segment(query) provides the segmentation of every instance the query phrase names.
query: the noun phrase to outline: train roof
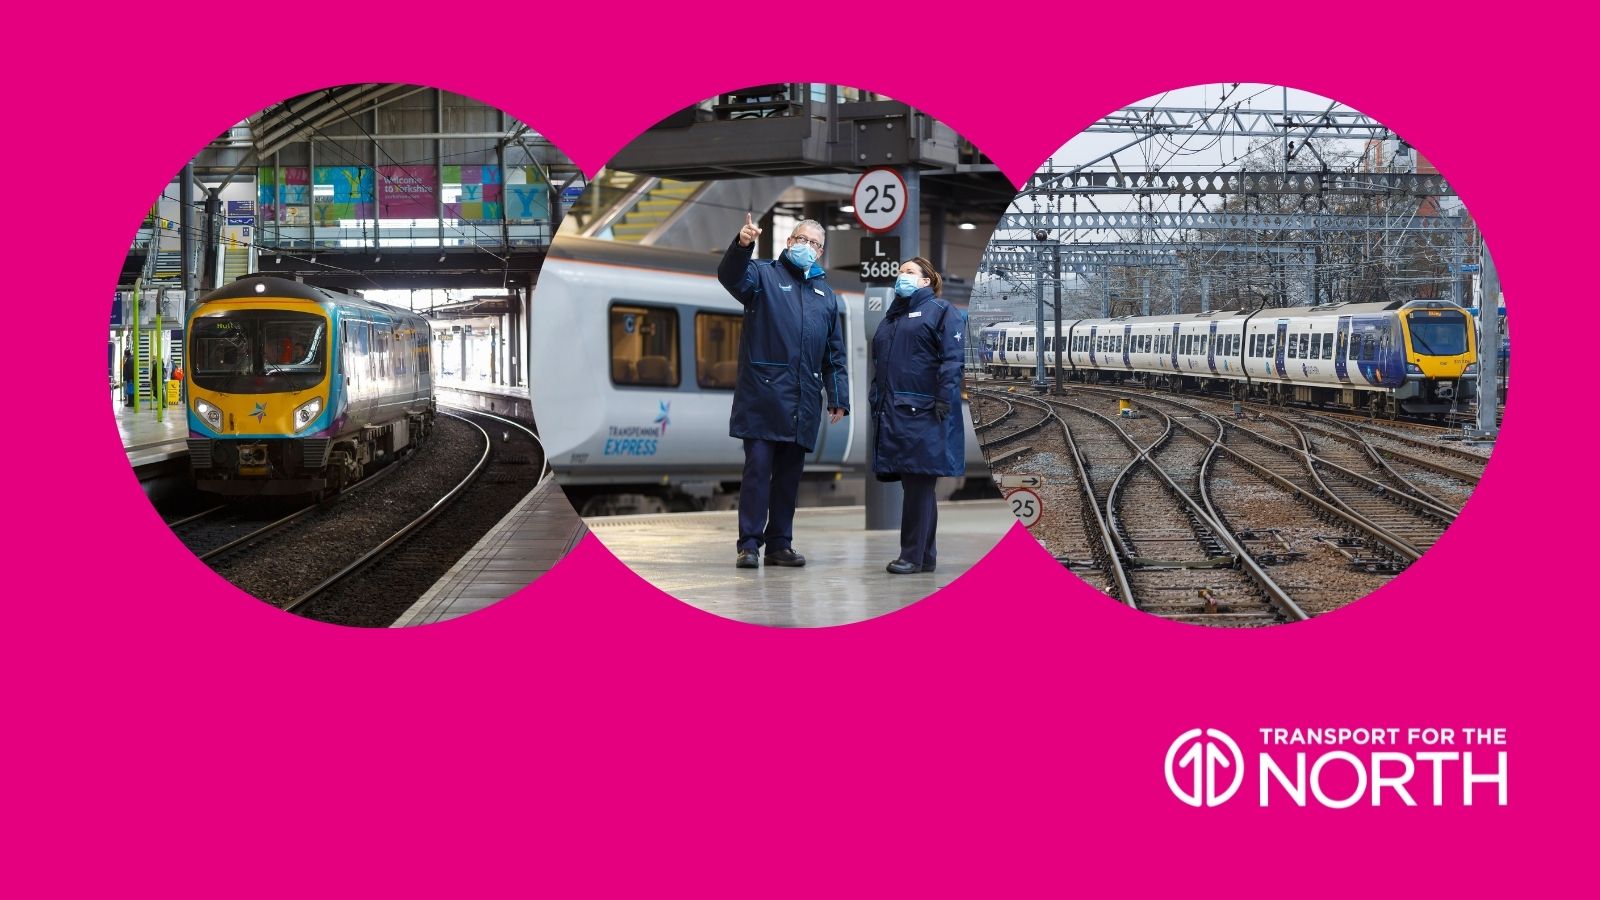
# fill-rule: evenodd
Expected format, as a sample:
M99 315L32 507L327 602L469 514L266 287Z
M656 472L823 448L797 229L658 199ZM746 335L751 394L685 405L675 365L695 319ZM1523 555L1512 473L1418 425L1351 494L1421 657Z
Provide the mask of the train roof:
M698 251L641 245L623 241L561 235L549 247L546 260L561 260L581 263L610 265L715 277L726 247L711 251ZM834 267L827 270L828 282L838 294L860 294L862 289L853 267ZM962 304L950 301L957 308L965 309Z
M363 306L398 316L413 316L426 319L424 314L367 299L356 293L321 287L290 279L267 275L247 275L199 297L196 305L216 301L251 299L268 296L278 299L287 298L305 300L317 303L335 303L347 306Z

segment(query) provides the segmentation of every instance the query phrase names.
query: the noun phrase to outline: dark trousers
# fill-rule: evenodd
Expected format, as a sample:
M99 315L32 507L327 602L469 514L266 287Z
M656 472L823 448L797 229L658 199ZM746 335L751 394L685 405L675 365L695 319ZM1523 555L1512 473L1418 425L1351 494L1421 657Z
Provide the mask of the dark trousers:
M796 443L753 439L744 439L745 462L739 497L739 531L738 549L758 549L764 542L769 552L790 547L799 484L802 476L806 451Z
M937 555L935 542L938 511L935 493L936 475L906 474L902 476L903 496L900 559L924 565L936 564Z

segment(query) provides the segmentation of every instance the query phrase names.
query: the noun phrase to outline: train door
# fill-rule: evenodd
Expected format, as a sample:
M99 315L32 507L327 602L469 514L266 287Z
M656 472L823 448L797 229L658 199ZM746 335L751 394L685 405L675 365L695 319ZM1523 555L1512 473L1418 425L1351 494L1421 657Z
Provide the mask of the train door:
M360 419L367 418L372 401L372 381L368 368L370 363L369 346L369 323L348 319L343 321L344 337L343 367L348 399L348 411L351 416Z
M843 465L851 448L852 430L855 423L855 415L845 417L835 424L830 422L826 411L827 401L826 389L822 387L823 395L822 399L823 413L820 418L819 435L810 461L818 464ZM842 345L846 348L853 347L855 329L849 306L841 302L843 310L840 316L840 322ZM961 333L966 333L964 325Z
M1276 336L1276 345L1274 363L1277 376L1281 379L1287 378L1286 355L1285 357L1288 338L1288 319L1281 319L1277 321Z
M1124 324L1121 336L1121 356L1122 366L1126 369L1131 369L1132 324Z
M1347 360L1348 360L1352 317L1347 315L1339 317L1336 330L1336 340L1334 356L1334 363L1336 376L1341 383L1349 383L1353 380L1349 376Z
M1175 373L1179 368L1179 362L1180 324L1173 323L1170 339L1171 346L1170 359L1171 368Z
M1208 371L1214 374L1217 372L1217 355L1218 323L1214 321L1208 323L1207 364Z
M1091 326L1089 334L1089 362L1091 368L1097 368L1099 363L1096 343L1098 338L1098 326Z

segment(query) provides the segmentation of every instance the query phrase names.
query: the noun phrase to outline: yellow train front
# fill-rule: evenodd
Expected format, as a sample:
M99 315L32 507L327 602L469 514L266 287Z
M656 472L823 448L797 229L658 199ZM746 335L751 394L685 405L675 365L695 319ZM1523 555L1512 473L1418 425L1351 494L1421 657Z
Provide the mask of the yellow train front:
M1398 312L1406 356L1404 382L1395 388L1400 409L1409 413L1437 415L1470 407L1475 398L1478 372L1476 329L1474 321L1465 309L1443 300L1416 300L1404 304Z
M251 276L203 296L187 319L186 344L188 446L196 487L207 492L233 496L329 494L360 478L370 466L405 452L431 433L434 411L428 320L407 311L282 278Z

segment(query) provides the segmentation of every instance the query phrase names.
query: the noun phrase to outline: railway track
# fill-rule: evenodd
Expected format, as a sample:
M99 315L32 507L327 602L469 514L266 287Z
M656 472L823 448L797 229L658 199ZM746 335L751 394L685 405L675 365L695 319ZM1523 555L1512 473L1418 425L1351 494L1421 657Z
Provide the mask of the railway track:
M248 549L252 545L284 528L309 516L326 507L325 502L289 500L266 504L223 504L167 523L169 528L200 561L212 563ZM333 502L360 492L390 474L396 468L391 464L378 469L360 481L344 489ZM287 514L282 513L285 508L291 509Z
M463 478L432 505L364 553L282 605L284 609L319 620L362 625L386 625L412 604L524 496L552 476L536 433L514 420L479 411L462 409L446 413L471 425L483 437L484 451Z
M1110 416L1107 400L1130 395L1124 390L1075 385L1065 398L1006 395L1008 406L1045 405L1061 423L1062 440L1039 439L1009 450L1013 464L1032 451L1024 465L995 466L995 470L1057 475L1043 470L1063 442L1080 475L1064 486L1076 488L1104 528L1105 561L1087 566L1079 556L1094 552L1095 524L1065 495L1046 505L1064 520L1037 526L1034 533L1074 571L1131 606L1180 621L1249 626L1306 618L1339 608L1379 588L1432 545L1450 524L1476 479L1474 460L1448 451L1431 457L1403 441L1390 442L1346 424L1279 409L1235 420L1206 399L1137 394L1133 400L1143 417ZM1120 571L1120 579L1099 576Z
M1189 463L1197 477L1208 453L1184 440L1171 447L1178 429L1165 415L1112 419L1086 407L1051 401L1075 428L1120 437L1131 456L1113 479L1103 500L1120 555L1126 568L1135 608L1169 619L1197 624L1260 627L1303 616L1265 573L1241 564L1242 550L1213 518L1200 498L1180 484L1162 463Z

